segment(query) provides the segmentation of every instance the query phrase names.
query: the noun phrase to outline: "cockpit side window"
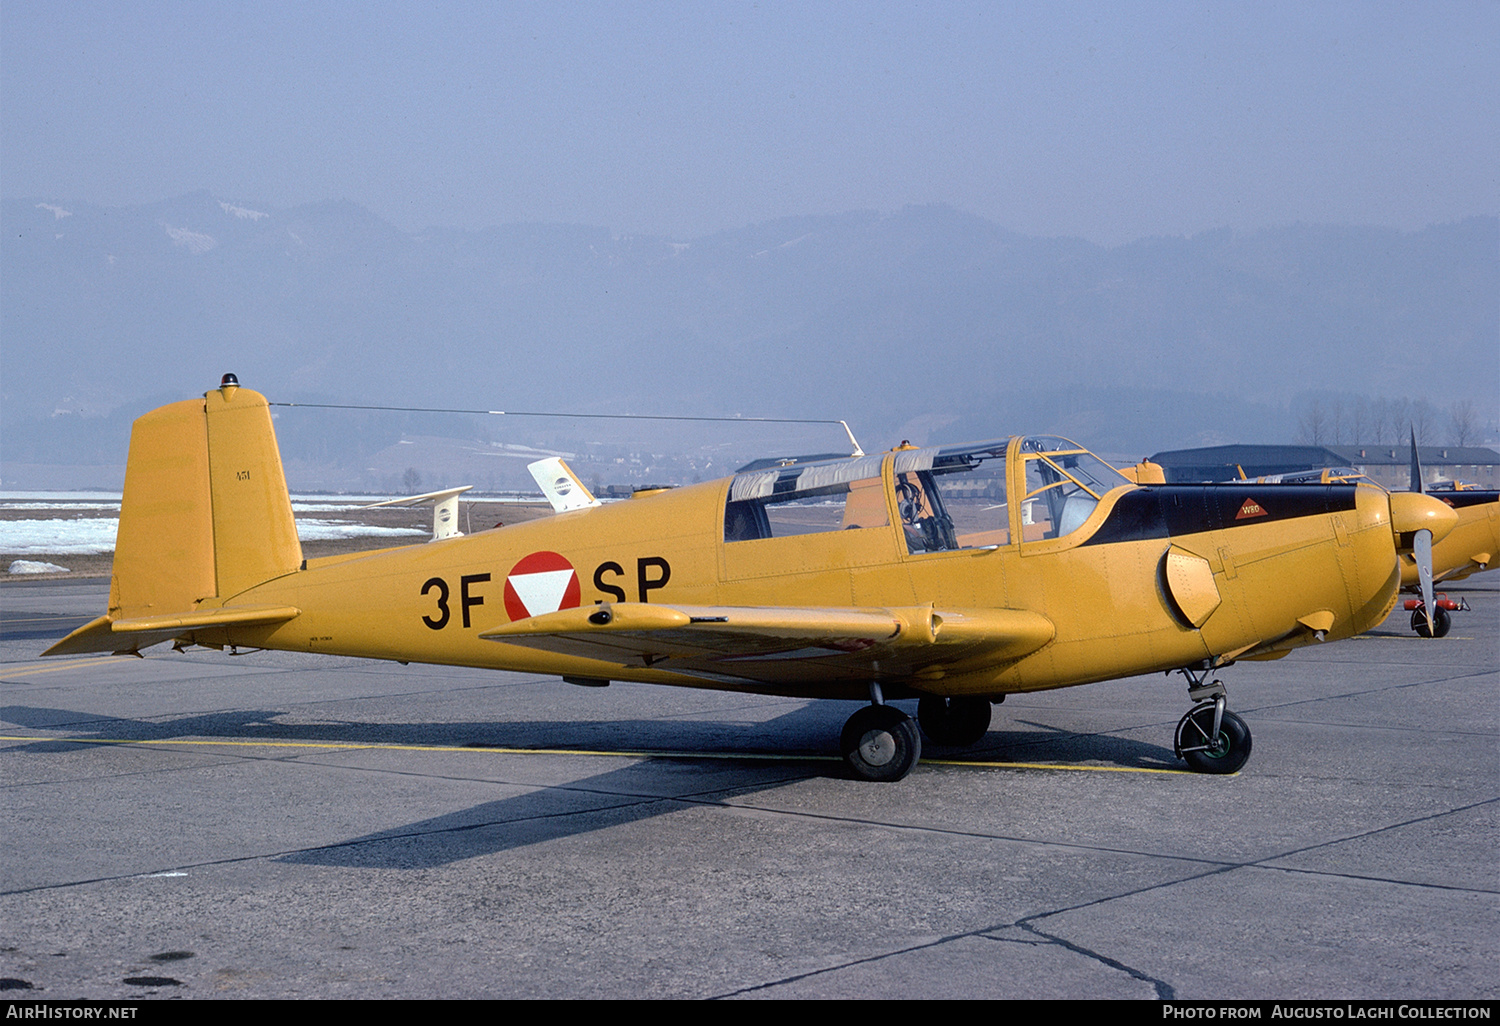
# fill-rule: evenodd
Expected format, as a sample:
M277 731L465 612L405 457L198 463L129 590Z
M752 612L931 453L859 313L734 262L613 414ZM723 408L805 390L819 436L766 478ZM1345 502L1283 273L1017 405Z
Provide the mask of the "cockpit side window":
M909 554L937 552L1009 544L1009 535L1006 499L1005 442L962 447L899 450L895 457L894 496Z
M795 465L742 473L732 480L725 508L725 542L732 542L846 530L887 527L889 520L880 474L882 457L877 456L823 463Z

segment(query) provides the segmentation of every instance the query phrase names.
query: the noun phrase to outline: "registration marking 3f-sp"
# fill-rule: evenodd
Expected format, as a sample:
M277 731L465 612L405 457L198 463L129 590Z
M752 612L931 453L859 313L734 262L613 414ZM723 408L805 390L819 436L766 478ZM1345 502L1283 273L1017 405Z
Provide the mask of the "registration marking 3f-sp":
M561 554L545 550L529 554L515 564L505 578L503 604L511 622L579 606L582 601L581 581L575 567ZM423 623L432 630L442 630L452 619L452 588L445 577L432 577L422 584L420 593L433 603L434 609L422 616ZM668 560L656 555L635 559L637 601L646 602L650 591L664 587L672 575ZM464 628L472 627L474 607L486 605L481 586L491 581L491 573L463 574L459 579L457 603L460 620ZM625 571L619 562L605 561L595 569L591 580L603 596L595 601L627 601L625 588L613 581L625 578Z

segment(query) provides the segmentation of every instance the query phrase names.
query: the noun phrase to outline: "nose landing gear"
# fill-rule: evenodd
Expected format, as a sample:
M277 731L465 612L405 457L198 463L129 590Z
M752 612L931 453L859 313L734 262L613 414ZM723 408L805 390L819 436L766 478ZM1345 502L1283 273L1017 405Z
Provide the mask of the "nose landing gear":
M1180 720L1175 732L1174 747L1176 755L1186 761L1192 770L1203 773L1226 774L1237 772L1246 763L1251 753L1252 739L1249 728L1241 718L1226 708L1227 691L1221 681L1207 679L1211 670L1207 665L1179 669L1187 679L1189 698L1197 704Z
M1451 611L1468 611L1469 607L1465 599L1461 597L1458 601L1450 600L1445 593L1439 593L1433 603L1432 616L1430 621L1422 599L1409 599L1404 603L1404 608L1412 611L1411 628L1420 638L1440 638L1446 636L1451 628Z

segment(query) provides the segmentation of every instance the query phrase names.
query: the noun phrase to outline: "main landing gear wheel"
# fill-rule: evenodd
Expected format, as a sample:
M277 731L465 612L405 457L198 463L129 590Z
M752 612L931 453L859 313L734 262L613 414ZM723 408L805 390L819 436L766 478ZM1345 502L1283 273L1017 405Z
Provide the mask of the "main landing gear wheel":
M841 734L841 750L846 761L857 778L877 782L893 782L904 778L920 759L921 739L915 721L899 710L885 705L871 705L859 709L848 720Z
M1248 725L1234 713L1223 709L1222 700L1199 705L1188 712L1178 724L1175 740L1176 753L1196 772L1218 774L1235 773L1246 763L1251 753L1252 740ZM1216 713L1220 719L1218 730L1214 731Z
M1424 638L1443 637L1447 635L1451 627L1451 616L1448 611L1439 605L1433 610L1432 625L1428 623L1426 611L1420 608L1413 611L1411 622L1412 629L1419 636Z
M991 720L991 704L985 698L927 696L920 699L918 706L918 720L921 730L929 740L940 745L956 747L967 747L976 743L987 733Z

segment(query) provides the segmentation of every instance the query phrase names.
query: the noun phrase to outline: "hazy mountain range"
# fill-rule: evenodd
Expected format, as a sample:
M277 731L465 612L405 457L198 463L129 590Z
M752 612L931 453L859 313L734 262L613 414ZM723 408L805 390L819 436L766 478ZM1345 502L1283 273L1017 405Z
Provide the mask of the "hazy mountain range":
M405 234L353 203L330 201L281 211L197 193L145 207L103 208L53 199L5 200L0 209L0 392L6 484L20 463L120 463L130 418L160 402L200 395L227 370L274 400L471 408L849 419L867 449L899 441L1056 431L1101 448L1142 453L1186 444L1294 440L1296 400L1311 393L1426 398L1438 409L1468 399L1491 426L1500 393L1500 218L1480 216L1411 233L1376 228L1301 225L1241 235L1225 230L1104 248L1077 239L1027 237L945 206L784 219L690 240L613 236L607 228L540 224ZM314 478L317 466L354 465L401 436L473 432L463 419L351 417L283 426L283 450ZM586 421L568 429L575 444L615 437L610 422ZM665 448L694 440L697 427L679 425L663 432Z

